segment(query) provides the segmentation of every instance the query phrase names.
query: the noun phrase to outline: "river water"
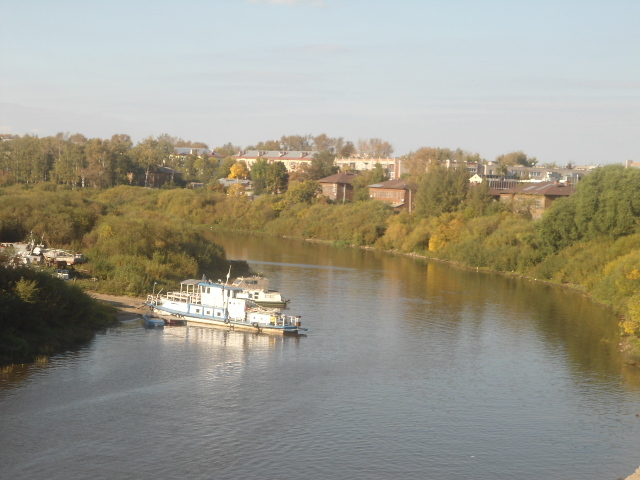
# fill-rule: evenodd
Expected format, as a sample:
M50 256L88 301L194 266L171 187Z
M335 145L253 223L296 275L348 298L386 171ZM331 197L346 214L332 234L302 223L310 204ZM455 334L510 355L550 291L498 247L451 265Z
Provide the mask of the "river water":
M0 377L0 477L34 479L152 479L392 479L614 479L632 474L640 462L640 371L624 366L615 350L619 341L615 316L573 292L523 280L473 272L408 257L281 239L210 233L227 250L229 258L246 260L291 300L289 312L301 315L310 332L303 338L287 338L198 327L168 327L163 330L145 330L139 321L127 322L100 335L85 348L52 358L48 364L25 367Z

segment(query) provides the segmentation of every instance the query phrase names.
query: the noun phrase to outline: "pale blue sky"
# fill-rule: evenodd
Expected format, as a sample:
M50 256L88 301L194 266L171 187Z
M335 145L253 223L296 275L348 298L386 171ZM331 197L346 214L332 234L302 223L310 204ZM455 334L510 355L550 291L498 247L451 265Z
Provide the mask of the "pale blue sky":
M390 142L399 156L424 146L466 149L492 161L499 154L521 149L541 162L605 164L640 158L640 0L579 1L361 0L112 0L108 1L2 0L0 9L0 133L53 135L59 132L81 133L88 137L108 138L117 133L127 133L136 141L164 133L217 146L229 142L242 146L286 135L323 133L351 140L378 137Z

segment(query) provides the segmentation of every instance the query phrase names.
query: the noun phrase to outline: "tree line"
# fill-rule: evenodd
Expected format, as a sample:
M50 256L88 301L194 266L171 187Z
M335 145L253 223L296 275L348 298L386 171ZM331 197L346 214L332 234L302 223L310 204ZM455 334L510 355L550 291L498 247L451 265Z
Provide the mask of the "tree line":
M243 148L229 143L213 149L222 159L194 154L186 157L173 154L176 147L209 148L206 143L188 141L165 134L147 137L135 144L129 135L117 134L108 139L88 138L81 134L60 133L54 136L41 138L34 136L0 135L0 181L5 184L14 182L32 184L43 182L53 182L74 187L90 187L105 188L121 185L144 185L150 171L158 166L163 165L181 172L185 180L209 184L219 179L243 174L230 171L237 162L231 157L243 150L298 150L319 152L317 162L306 172L299 172L302 177L314 178L332 171L326 167L336 156L348 157L357 153L375 158L386 158L393 154L391 143L375 138L357 141L357 145L341 137L333 138L326 135L297 135L283 136L278 140L260 142ZM266 173L263 165L259 165L256 177L278 176L278 172ZM282 190L276 186L272 190Z
M277 193L285 191L289 182L315 180L336 173L335 158L347 158L355 155L366 158L390 158L393 154L393 145L379 138L361 139L354 143L341 137L330 137L324 133L319 135L283 135L280 139L264 141L244 147L227 143L212 149L219 157L193 154L181 157L175 154L175 148L184 147L209 149L205 142L188 141L166 134L144 138L135 144L129 135L117 134L108 139L88 138L81 134L58 133L57 135L42 138L30 135L21 136L4 134L0 135L0 184L22 183L29 184L49 182L83 188L107 188L119 185L146 185L150 172L161 164L182 173L183 181L215 184L220 178L250 178L255 181L259 193L266 192ZM247 150L296 150L317 152L311 163L290 174L281 166L257 162L251 169L232 158L240 152ZM401 157L405 169L411 177L418 177L426 171L428 166L447 159L457 162L485 162L479 154L456 149L424 147ZM505 172L507 166L517 164L532 166L538 163L536 159L519 151L501 155L495 159ZM176 182L179 187L185 183Z

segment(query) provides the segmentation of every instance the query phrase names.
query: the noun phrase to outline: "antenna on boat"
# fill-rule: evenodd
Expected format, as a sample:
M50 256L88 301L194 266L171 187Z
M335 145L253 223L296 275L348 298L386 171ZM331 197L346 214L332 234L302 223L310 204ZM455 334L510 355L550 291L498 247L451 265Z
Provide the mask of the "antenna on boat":
M230 278L231 266L230 264L229 270L227 275L226 280L225 286L229 284L228 283Z

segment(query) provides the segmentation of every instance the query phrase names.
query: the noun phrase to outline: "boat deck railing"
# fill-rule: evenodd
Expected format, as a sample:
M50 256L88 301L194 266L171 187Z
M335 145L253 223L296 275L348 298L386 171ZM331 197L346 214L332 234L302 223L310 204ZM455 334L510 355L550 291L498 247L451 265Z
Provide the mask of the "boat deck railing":
M270 324L278 326L294 326L299 327L301 323L301 317L299 316L287 315L274 312L270 316ZM264 309L255 308L248 310L259 311L264 311Z
M167 300L179 302L184 302L194 304L201 304L201 296L199 293L195 294L182 292L168 292L165 296Z

